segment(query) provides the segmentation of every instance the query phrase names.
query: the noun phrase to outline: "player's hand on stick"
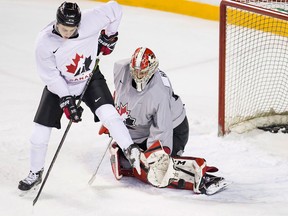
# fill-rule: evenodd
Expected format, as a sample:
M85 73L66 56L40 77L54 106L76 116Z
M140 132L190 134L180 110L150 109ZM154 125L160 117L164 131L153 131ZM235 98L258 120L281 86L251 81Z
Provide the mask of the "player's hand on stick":
M68 119L71 120L76 123L82 120L81 117L83 110L83 108L81 107L77 107L75 100L75 97L74 97L70 95L68 96L62 97L60 100L60 106L63 110L63 111Z

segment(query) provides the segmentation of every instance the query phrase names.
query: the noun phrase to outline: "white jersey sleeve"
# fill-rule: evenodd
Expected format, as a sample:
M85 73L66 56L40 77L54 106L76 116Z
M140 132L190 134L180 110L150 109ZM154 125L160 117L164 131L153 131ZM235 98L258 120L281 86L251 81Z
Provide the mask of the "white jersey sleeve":
M90 28L92 34L97 33L99 33L99 30L106 29L106 33L108 36L117 32L119 27L122 16L122 7L115 1L109 1L108 3L104 4L99 7L96 7L88 10L83 13L82 19L85 20L85 24L81 22L81 25L87 25L87 28ZM95 27L96 26L99 28L95 29Z

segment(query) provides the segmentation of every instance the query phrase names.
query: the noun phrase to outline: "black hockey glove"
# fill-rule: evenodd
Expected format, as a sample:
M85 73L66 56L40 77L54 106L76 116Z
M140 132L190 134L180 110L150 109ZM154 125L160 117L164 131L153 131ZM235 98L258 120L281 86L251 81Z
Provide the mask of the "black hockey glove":
M106 34L104 29L103 29L98 39L98 50L97 54L98 56L101 51L103 54L104 55L109 55L114 50L116 43L118 39L118 32L115 33L115 34L108 36Z
M81 107L77 107L75 100L75 98L73 96L69 95L70 96L67 96L60 98L60 106L63 111L68 119L71 120L76 123L82 120L81 117L83 110L84 109L80 106Z

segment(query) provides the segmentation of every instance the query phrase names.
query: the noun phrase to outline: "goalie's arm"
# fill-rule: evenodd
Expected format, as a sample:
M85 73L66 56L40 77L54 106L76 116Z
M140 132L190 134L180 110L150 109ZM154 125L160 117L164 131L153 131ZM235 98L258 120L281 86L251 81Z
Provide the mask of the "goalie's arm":
M171 150L169 151L172 152L173 148L173 124L171 112L170 103L166 96L162 95L162 96L161 100L158 100L157 105L154 111L153 120L153 122L150 128L150 133L147 141L147 145L148 147L154 144L154 142L158 140Z

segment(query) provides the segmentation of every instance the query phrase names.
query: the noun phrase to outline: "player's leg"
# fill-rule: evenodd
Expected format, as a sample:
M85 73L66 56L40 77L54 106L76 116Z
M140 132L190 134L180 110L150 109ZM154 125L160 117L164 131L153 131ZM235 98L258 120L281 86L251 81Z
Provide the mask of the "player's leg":
M37 185L41 183L44 167L47 150L52 128L54 127L59 128L61 127L60 122L61 117L63 113L59 105L59 97L51 92L45 86L34 120L35 123L32 134L30 138L30 170L28 176L24 179L19 182L18 188L22 191L27 191Z

